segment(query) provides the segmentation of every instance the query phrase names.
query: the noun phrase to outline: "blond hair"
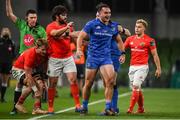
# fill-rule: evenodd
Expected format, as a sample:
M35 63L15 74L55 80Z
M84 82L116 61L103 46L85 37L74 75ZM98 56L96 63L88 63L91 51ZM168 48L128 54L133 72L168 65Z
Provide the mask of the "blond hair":
M147 20L146 22L144 19L139 19L135 22L138 23L142 23L145 28L149 27L148 26Z

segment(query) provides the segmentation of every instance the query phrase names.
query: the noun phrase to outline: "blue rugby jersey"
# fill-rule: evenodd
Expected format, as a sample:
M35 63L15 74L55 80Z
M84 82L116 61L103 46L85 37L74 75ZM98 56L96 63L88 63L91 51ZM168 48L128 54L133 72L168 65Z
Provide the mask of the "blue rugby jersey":
M120 56L121 54L121 53L118 47L117 43L115 39L112 39L111 42L111 54L112 58L115 54L115 56ZM112 22L112 24L114 24L117 28L119 24L116 22Z
M94 19L90 21L84 26L83 31L87 33L89 35L90 41L88 47L88 54L87 52L88 57L99 57L97 58L111 57L111 42L112 38L117 36L118 34L117 26L111 22L107 25L106 25L99 20L100 19Z

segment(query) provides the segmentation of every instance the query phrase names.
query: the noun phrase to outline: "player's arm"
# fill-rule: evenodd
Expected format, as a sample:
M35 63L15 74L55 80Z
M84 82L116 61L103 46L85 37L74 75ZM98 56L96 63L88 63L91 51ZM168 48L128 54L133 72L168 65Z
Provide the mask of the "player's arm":
M126 35L127 37L131 36L131 34L129 30L130 29L124 28L120 25L118 25L118 31L122 34Z
M120 51L121 51L121 55L119 59L121 63L124 63L125 61L125 51L122 39L120 35L118 34L116 37L117 44Z
M14 15L11 4L11 0L6 0L6 13L9 18L15 23L17 19L18 18Z
M161 68L160 61L157 51L156 47L155 49L152 49L151 52L152 55L156 66L156 70L155 75L157 78L160 77L161 73Z
M67 26L57 30L55 29L53 29L50 33L50 35L54 37L58 37L62 35L64 33L70 31L70 27L72 26L73 22L69 22L67 25Z
M82 30L79 34L79 35L77 39L77 47L76 54L78 55L82 55L82 48L81 50L82 42L83 40L88 37L88 34Z

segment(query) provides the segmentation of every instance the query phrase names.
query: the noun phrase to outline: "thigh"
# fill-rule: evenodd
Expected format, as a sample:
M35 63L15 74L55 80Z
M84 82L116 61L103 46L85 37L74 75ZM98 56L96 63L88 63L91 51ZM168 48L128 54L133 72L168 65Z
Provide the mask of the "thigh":
M90 69L86 68L85 73L85 80L88 81L93 82L97 73L97 69Z
M134 79L133 84L137 84L141 85L144 80L146 79L148 72L149 71L148 66L144 66L146 67L142 67L137 70L134 75Z
M107 65L102 65L100 68L100 70L101 74L105 81L113 79L115 73L114 68L112 64L105 64Z
M63 66L64 64L63 72L66 73L76 73L77 71L75 63L73 57L72 56L68 58L63 60Z
M48 68L47 75L51 77L58 77L62 71L63 67L63 63L62 63L61 59L53 58L49 58L48 63Z

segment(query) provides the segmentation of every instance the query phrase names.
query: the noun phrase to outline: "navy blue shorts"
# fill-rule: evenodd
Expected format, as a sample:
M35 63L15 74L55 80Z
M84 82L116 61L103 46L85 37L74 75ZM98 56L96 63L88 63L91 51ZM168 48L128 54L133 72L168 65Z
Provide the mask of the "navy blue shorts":
M86 68L93 69L99 69L102 65L113 64L112 60L110 60L112 59L108 57L102 58L88 57L87 56L86 64Z

